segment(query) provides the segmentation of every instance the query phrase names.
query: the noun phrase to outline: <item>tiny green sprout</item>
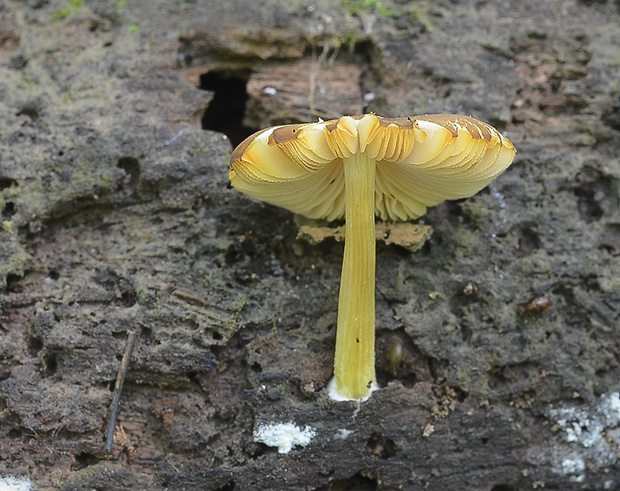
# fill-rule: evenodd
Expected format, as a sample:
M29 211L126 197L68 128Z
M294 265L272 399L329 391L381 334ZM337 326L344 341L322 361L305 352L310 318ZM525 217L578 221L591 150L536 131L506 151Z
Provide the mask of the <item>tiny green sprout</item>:
M440 293L436 291L433 291L429 293L428 296L431 300L436 300L440 295Z
M349 31L342 37L341 41L343 45L347 48L347 50L350 54L354 53L356 44L357 42L357 37L355 33L351 31Z

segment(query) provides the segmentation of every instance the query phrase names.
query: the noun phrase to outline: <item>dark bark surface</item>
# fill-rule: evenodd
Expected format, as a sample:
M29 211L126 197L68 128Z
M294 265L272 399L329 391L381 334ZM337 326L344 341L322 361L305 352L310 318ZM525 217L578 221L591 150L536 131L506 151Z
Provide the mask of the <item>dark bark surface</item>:
M620 9L619 1L379 1L217 0L203 1L32 0L0 3L0 478L25 475L37 489L296 489L563 490L620 488ZM331 376L342 244L331 239L314 246L296 238L299 224L290 213L246 198L228 187L228 161L233 144L264 125L337 116L344 111L371 111L391 117L446 111L472 115L504 130L519 150L514 164L478 196L432 209L422 221L434 228L430 242L416 254L394 245L377 244L377 369L381 389L362 405L330 401L324 390ZM112 454L103 451L112 391L129 334L140 330L122 395ZM286 453L255 440L260 426L290 422L314 437Z

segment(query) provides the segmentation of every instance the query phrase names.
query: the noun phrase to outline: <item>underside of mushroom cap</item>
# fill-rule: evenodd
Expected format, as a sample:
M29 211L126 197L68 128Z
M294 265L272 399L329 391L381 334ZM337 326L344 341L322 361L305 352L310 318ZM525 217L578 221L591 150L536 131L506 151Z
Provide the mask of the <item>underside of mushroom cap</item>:
M465 116L453 115L428 115L405 118L382 118L373 114L344 116L336 120L322 122L279 126L257 132L237 147L231 157L230 179L233 186L248 195L315 219L336 219L345 215L343 165L352 155L360 153L377 162L375 193L375 213L383 220L407 220L424 215L428 206L434 206L445 200L468 197L478 192L511 164L516 152L511 142L490 125Z

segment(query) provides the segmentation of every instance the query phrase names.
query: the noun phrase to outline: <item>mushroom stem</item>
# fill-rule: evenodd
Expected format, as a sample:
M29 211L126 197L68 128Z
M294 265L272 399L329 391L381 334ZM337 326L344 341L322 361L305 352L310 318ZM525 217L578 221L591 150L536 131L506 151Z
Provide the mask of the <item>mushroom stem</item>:
M366 400L377 387L375 371L375 245L375 185L376 161L362 152L343 159L345 188L345 244L340 289L334 369L334 377L329 386L330 398L338 400Z

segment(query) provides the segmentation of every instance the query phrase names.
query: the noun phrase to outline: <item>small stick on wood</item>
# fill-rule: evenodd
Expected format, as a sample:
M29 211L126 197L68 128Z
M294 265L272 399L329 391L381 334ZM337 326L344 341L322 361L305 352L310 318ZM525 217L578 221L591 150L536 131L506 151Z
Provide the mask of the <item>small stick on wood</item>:
M110 407L110 414L105 447L105 451L109 453L112 451L114 432L118 411L121 393L128 368L132 352L139 334L144 325L142 323L127 337L127 342L119 370L114 390L114 395L112 403Z

